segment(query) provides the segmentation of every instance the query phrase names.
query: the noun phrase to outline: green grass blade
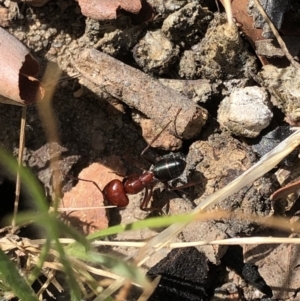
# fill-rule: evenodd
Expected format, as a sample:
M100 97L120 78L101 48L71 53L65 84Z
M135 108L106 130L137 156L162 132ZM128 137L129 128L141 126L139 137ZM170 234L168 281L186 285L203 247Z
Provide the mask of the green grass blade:
M114 226L103 230L97 231L87 236L87 239L91 241L103 237L120 233L127 231L138 230L146 228L157 228L166 227L175 223L184 223L192 221L196 218L195 215L189 214L182 214L180 215L167 216L150 218L143 220L136 221L132 223Z
M51 245L51 243L49 239L47 239L45 245L43 245L39 258L39 259L36 265L32 271L30 273L28 277L28 281L30 284L34 284L33 283L39 276L44 263L46 260L48 256Z
M26 187L27 191L35 203L37 210L36 214L28 214L24 213L18 220L23 219L23 221L30 218L46 230L46 234L49 240L55 242L55 246L56 250L59 254L60 260L64 268L71 295L71 300L80 300L81 296L81 292L73 271L63 248L59 241L60 231L57 218L57 214L48 213L48 206L43 191L40 184L29 170L21 165L20 169L16 161L8 152L3 149L0 149L0 161L12 174L16 174L19 171L23 187ZM14 264L10 262L10 266L15 268ZM25 298L21 298L19 299L25 300ZM29 300L36 300L32 298Z
M16 175L18 171L20 172L21 182L26 185L22 185L27 188L27 190L33 199L36 205L38 210L42 212L48 212L48 207L41 184L37 181L36 177L26 168L23 166L18 167L18 164L14 157L4 149L0 147L0 161L4 167L5 167L9 170L11 174Z
M89 241L86 239L87 238L78 232L78 231L59 220L57 220L57 224L62 234L67 235L67 236L73 238L78 243L82 245L83 245L86 250L89 250L91 246Z
M64 271L66 275L66 280L70 289L71 299L72 300L76 301L81 299L81 291L77 281L73 270L62 245L59 241L59 232L57 224L52 228L52 229L49 236L52 238L55 243L55 248L56 250L59 254L59 258L62 265L63 265Z
M92 259L94 263L97 263L102 265L109 269L112 272L124 278L129 279L133 282L145 287L148 283L147 279L141 269L121 259L104 254L100 254L95 252L89 252L87 257L90 261Z

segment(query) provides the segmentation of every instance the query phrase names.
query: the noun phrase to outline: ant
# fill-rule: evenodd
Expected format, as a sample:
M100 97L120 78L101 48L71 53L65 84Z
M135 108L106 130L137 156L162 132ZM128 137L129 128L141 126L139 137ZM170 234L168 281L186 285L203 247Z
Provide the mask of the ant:
M145 194L140 206L140 209L144 211L152 211L154 208L148 208L148 204L153 194L153 183L159 181L167 185L168 181L178 178L183 172L186 166L186 162L180 158L171 157L162 159L153 165L152 169L147 171L140 175L130 175L126 177L122 181L115 179L109 182L102 191L105 201L112 205L119 207L126 207L129 202L128 194L137 194L145 189ZM168 126L171 122L170 120L160 132L142 152L139 156L143 156L146 151ZM188 184L179 188L187 187Z

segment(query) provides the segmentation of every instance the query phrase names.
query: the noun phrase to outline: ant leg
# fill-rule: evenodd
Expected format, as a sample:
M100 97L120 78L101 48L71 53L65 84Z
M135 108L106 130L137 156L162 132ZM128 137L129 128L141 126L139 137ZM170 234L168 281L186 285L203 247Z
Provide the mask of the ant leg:
M182 109L180 108L177 113L175 117L174 122L175 136L179 137L177 136L179 136L177 130L176 124L177 118L179 114Z
M122 174L117 172L112 171L108 173L112 173L123 178L126 178L126 174Z
M197 182L195 182L187 183L177 187L173 187L169 186L169 189L173 191L178 190L179 190L190 187L194 186L199 183L201 183L201 181Z
M134 166L143 171L145 171L145 168L135 160L130 157L130 155L128 155L131 150L132 153L132 147L128 147L127 149L122 155L123 158ZM136 140L134 144L140 139L140 138ZM148 162L151 164L153 164L153 162Z
M179 197L183 199L188 202L189 200L181 193L188 194L190 193L184 191L183 189L186 188L191 187L202 182L203 181L199 181L195 182L187 183L177 187L173 187L168 184L169 183L164 183L167 189L171 191L174 191L177 195ZM192 203L195 207L197 207L196 206L193 200Z
M153 165L155 163L144 156L144 155L146 152L159 137L166 129L170 124L172 121L171 119L162 129L151 141L146 147L140 154L140 156L144 158L148 163ZM133 160L129 157L126 155L129 153L130 149L129 147L123 154L122 157L123 157L132 164L144 171L145 169L140 167L138 163ZM181 110L182 109L179 109L176 114L174 122L176 135L177 135L176 122L177 117L179 114Z
M149 192L147 187L145 187L145 195L143 200L140 206L140 209L144 211L154 211L155 209L150 207L149 209L148 206L148 205L151 198L153 194L153 188L151 185L150 192Z
M128 156L125 156L125 153L123 156L125 160L126 160L134 166L143 171L145 171L145 168L142 167L140 163L139 165L139 163ZM119 175L118 173L117 175Z

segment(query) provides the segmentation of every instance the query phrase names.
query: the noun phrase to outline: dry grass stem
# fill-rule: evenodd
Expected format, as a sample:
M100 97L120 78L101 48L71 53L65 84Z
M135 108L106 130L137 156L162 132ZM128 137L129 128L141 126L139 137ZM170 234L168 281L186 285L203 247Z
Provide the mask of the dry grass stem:
M59 163L60 157L60 151L58 147L59 143L59 139L56 122L54 118L54 113L52 108L51 103L55 89L61 73L58 66L48 64L43 80L44 85L48 84L47 87L44 99L40 102L37 102L40 118L47 136L47 140L50 144L50 165L53 175L53 183L52 183L54 195L54 208L57 209L58 205L58 198L61 192L60 185L60 178L61 180Z
M98 296L92 301L104 301L109 297L115 292L123 286L126 280L124 278L120 278L115 281L107 288L101 293L102 294Z
M231 4L231 0L224 0L224 6L226 13L228 24L231 26L235 26L233 21L233 17Z
M254 0L255 3L257 8L268 24L269 26L276 38L278 43L283 51L286 57L295 68L300 69L300 64L294 60L294 59L289 52L287 48L285 43L279 34L276 28L264 10L264 9L258 0Z
M162 275L158 276L151 282L151 285L148 289L144 289L143 293L141 295L137 301L144 301L148 300L154 291L157 287L160 281L162 276L160 276Z
M92 210L103 209L103 208L108 209L115 208L118 206L97 206L95 207L74 207L62 208L58 208L59 213L60 212L73 211Z
M126 300L132 286L132 283L130 281L126 280L126 281L121 289L115 299L117 301L121 301Z
M199 246L206 245L242 245L263 244L300 244L300 238L280 237L246 237L244 238L231 238L222 240L206 241L201 241L178 243L174 243L170 244L170 248L182 248Z
M25 144L25 137L26 117L27 107L25 104L22 108L22 112L20 130L19 143L18 164L19 169L23 163L23 156ZM18 170L16 178L15 201L14 202L14 207L12 223L12 231L14 232L16 229L16 218L18 211L20 194L21 186L20 172Z
M50 271L52 272L48 274L44 273L43 273L45 277L46 275L47 280L42 284L40 289L37 293L37 295L39 298L43 296L42 295L46 290L48 287L52 282L55 276L55 271Z

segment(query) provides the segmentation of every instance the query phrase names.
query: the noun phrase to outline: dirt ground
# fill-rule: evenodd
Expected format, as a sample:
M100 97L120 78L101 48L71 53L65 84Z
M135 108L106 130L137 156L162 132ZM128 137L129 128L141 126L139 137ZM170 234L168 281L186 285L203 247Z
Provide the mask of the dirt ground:
M122 222L126 223L160 214L178 214L190 211L210 194L225 186L255 163L279 135L268 138L267 134L281 126L297 125L299 97L295 96L291 103L275 101L272 94L276 86L269 75L278 71L269 70L259 74L263 67L250 42L241 31L227 38L225 28L227 21L221 4L211 0L193 1L166 1L152 0L147 2L152 9L148 18L121 11L117 19L99 21L84 17L77 2L71 0L57 1L53 0L40 7L31 6L23 2L17 4L8 0L0 0L0 5L15 13L6 29L25 44L41 66L40 79L49 64L57 63L62 72L52 101L59 138L63 207L75 206L68 201L81 189L86 193L94 188L92 184L78 182L71 177L91 178L102 188L112 179L126 175L141 174L141 170L149 170L151 162L155 162L172 151L186 160L186 169L181 178L169 185L196 184L181 191L169 191L159 182L155 187L152 207L164 208L159 212L144 212L139 209L144 192L129 196L129 205L124 209L102 210L84 218L92 225L83 230L90 231ZM224 300L228 298L236 300L299 300L300 279L292 269L298 264L297 247L272 245L268 250L246 246L228 247L224 246L191 248L183 251L159 252L144 266L151 276L166 275L160 287L150 300ZM151 148L143 158L140 154L159 130L171 120L172 100L168 93L154 105L148 99L152 92L139 86L139 76L129 70L128 77L137 87L141 105L153 112L152 119L162 121L158 124L147 121L147 111L139 112L134 105L135 97L110 93L106 86L100 87L90 80L97 72L89 67L89 77L82 73L78 58L86 49L96 49L144 73L157 82L163 91L175 90L179 98L201 109L203 122L189 139L184 139L184 130L180 138L165 131L156 143L165 148ZM262 217L281 215L291 218L299 211L295 199L271 202L270 195L291 178L281 182L272 171L218 205L217 209ZM216 222L190 224L178 237L178 241L210 240L234 237L290 235L263 228L251 220L222 219ZM51 193L52 171L49 167L49 145L38 114L37 106L28 106L26 126L26 145L24 161ZM0 144L16 155L18 151L21 108L0 103ZM235 90L247 87L263 89L265 84L273 89L260 90L253 96L253 89L244 93L258 100L258 108L248 107L248 102L233 104L242 109L233 116L230 109L234 99L230 98ZM115 240L145 240L157 232L149 229L117 236ZM92 202L85 197L79 207L103 205L103 197L100 191L94 190ZM291 163L282 166L297 178L299 159L294 155ZM133 255L131 248L115 247L111 252L120 256ZM290 8L295 17L300 11L297 3L291 1ZM299 40L299 21L295 30L294 45ZM293 267L288 260L275 265L288 252ZM247 121L236 121L236 115L247 116ZM231 103L221 103L227 97ZM289 78L298 77L296 71ZM116 60L115 71L120 68ZM192 262L199 264L199 271ZM268 58L271 64L276 58ZM274 268L279 277L274 277Z

